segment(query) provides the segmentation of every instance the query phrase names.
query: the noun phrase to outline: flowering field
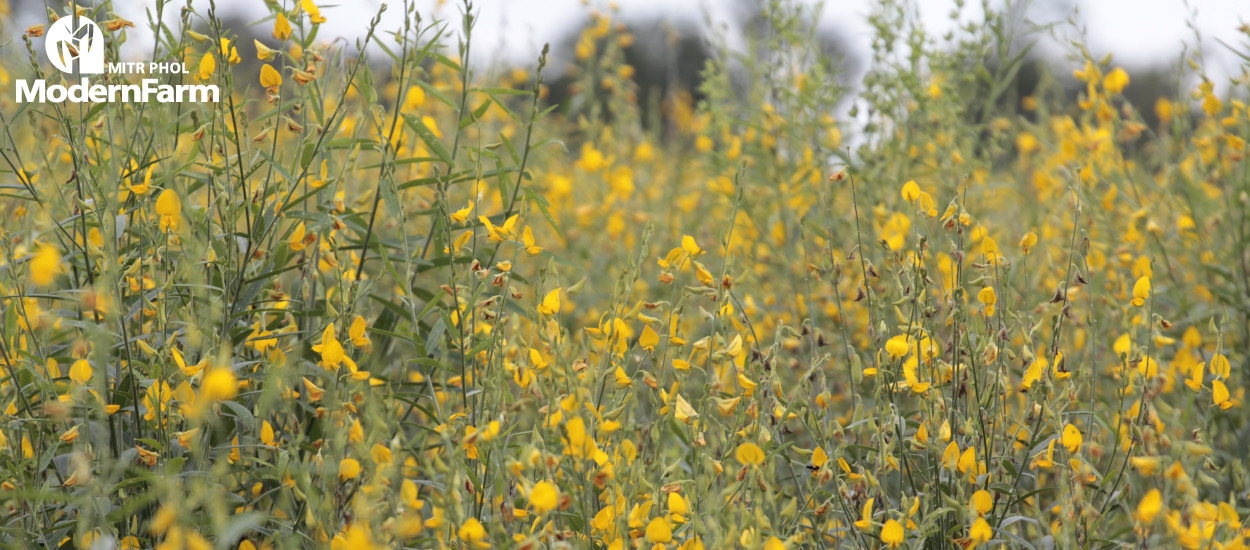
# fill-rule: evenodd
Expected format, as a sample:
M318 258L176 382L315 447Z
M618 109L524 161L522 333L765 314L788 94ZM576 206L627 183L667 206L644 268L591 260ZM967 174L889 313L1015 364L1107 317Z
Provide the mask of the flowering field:
M220 85L219 103L14 103L15 78L72 82L38 58L45 24L7 35L0 77L0 382L0 546L16 548L971 548L1245 548L1250 498L1245 382L1250 378L1250 169L1246 168L1250 40L1228 46L1245 60L1232 82L1207 79L1199 54L1183 58L1173 94L1139 106L1125 100L1133 75L1071 43L1058 76L1080 85L1072 100L1053 77L1021 96L1014 85L1031 34L997 12L949 37L927 35L908 7L884 0L869 18L876 32L868 73L852 87L816 40L809 7L777 1L763 7L764 31L731 50L718 41L699 90L674 90L647 105L623 56L635 37L608 12L596 12L570 52L550 52L570 65L565 103L551 103L549 53L525 68L469 67L473 17L436 21L405 6L406 22L390 28L379 19L354 43L317 34L336 7L273 1L251 44L224 28L213 12L179 11L176 25L138 26L97 7L79 13L101 23L111 58L127 34L156 35L155 61L184 62L191 74L161 76L163 83Z

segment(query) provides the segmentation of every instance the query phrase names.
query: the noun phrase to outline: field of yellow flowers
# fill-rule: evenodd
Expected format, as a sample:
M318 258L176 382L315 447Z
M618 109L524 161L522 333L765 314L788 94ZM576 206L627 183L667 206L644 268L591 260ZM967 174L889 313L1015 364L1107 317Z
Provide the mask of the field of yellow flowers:
M180 11L176 25L135 26L100 7L79 9L104 27L111 57L127 33L156 32L156 60L185 62L193 74L161 77L220 85L220 103L14 103L14 78L64 79L39 58L44 24L11 37L0 74L0 382L0 546L8 548L529 548L1244 548L1248 537L1250 426L1243 401L1250 374L1250 180L1245 139L1250 132L1250 40L1230 47L1246 61L1231 81L1210 81L1197 54L1182 59L1187 77L1146 116L1123 98L1131 74L1071 44L1066 66L1083 90L1070 102L1052 79L1022 98L1009 86L1024 57L1008 45L1027 40L998 12L948 38L928 35L905 4L884 0L872 11L873 56L861 86L849 88L814 38L810 8L780 0L764 4L768 30L712 58L698 96L676 89L646 118L623 51L634 39L611 11L596 12L571 53L571 102L549 104L547 51L528 68L468 67L475 13L438 22L408 6L397 28L375 22L355 45L317 35L334 6L268 1L262 39L245 44L210 12Z

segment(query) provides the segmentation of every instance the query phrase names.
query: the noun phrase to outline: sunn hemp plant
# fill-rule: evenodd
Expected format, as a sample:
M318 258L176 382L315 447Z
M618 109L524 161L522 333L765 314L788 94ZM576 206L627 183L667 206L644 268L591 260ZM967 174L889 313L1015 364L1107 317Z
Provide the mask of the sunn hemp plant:
M1250 183L1245 140L1250 131L1250 39L1228 46L1243 64L1222 83L1207 78L1200 49L1180 57L1172 93L1144 106L1127 101L1131 73L1069 41L1064 66L1023 96L1013 82L1042 32L987 4L982 21L941 37L927 33L909 2L880 0L868 15L875 37L866 75L855 83L817 36L811 4L767 0L744 44L713 33L699 89L674 89L646 105L625 54L636 39L614 8L595 9L573 45L522 68L471 66L477 7L467 3L424 14L407 1L383 7L357 41L318 33L340 5L268 0L253 44L222 24L212 1L205 11L158 0L145 28L112 14L113 2L79 3L9 37L0 69L0 366L0 545L15 548L653 548L1245 548L1250 490L1245 384L1250 378ZM73 12L100 23L110 60L130 35L154 36L151 61L185 64L188 73L159 75L160 83L219 85L219 102L13 102L15 77L75 83L40 59L46 25ZM549 102L553 71L565 71L566 102ZM91 81L122 86L138 76L107 73Z

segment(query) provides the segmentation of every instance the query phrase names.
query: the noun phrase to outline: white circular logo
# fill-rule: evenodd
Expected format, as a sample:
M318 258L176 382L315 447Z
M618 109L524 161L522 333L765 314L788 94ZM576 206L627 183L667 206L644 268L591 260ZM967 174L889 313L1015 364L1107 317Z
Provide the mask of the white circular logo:
M104 54L105 46L101 30L91 19L80 16L67 16L59 19L51 25L46 34L45 49L48 57L56 68L66 73L74 73L74 61L77 61L78 74L101 74L105 72Z

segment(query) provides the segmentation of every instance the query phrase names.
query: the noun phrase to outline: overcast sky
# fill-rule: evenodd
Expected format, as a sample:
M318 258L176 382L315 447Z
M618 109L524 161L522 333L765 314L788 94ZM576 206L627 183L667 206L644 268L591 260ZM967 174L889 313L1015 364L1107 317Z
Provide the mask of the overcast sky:
M1196 11L1196 25L1203 35L1206 60L1211 75L1222 80L1234 71L1240 73L1238 61L1217 39L1246 48L1246 38L1236 30L1243 22L1250 22L1250 2L1243 0L1188 0L1189 7L1184 0L1059 0L1060 4L1077 5L1080 19L1086 26L1088 44L1097 56L1114 51L1116 61L1129 67L1166 61L1174 62L1183 42L1194 43L1193 32L1187 25L1191 11ZM474 63L496 60L520 64L532 64L544 42L558 40L567 30L585 23L591 8L606 9L607 3L601 0L515 0L475 0L480 17L476 32ZM734 0L617 0L622 19L657 15L701 24L704 13L719 13ZM316 0L328 20L320 34L323 38L360 36L383 0ZM846 34L847 42L859 52L867 52L871 33L865 20L873 0L831 0L825 3L822 24ZM949 29L952 0L921 0L921 20L936 33ZM445 18L459 17L460 1L415 0L418 10L424 15ZM264 17L266 10L261 0L217 0L220 8L241 10L250 18ZM154 0L115 3L119 12L138 23L146 20L142 6L154 4ZM1036 16L1060 21L1072 12L1043 9L1057 0L1033 0ZM392 0L383 27L395 28L402 14L401 1ZM980 1L969 0L965 20L978 16ZM142 32L132 32L132 40L143 41ZM193 0L197 7L208 5L207 0ZM1062 50L1053 46L1047 49L1061 56Z

